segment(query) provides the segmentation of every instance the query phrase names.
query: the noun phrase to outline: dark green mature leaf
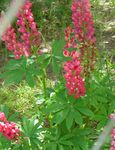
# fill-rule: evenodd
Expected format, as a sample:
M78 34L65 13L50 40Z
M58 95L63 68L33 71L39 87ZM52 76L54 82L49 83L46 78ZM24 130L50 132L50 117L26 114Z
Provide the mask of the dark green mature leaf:
M10 85L16 83L16 84L22 81L23 78L25 74L25 71L21 69L15 69L17 70L13 70L9 72L8 70L7 75L7 77L5 79L5 83L4 81L5 85Z
M57 76L60 72L61 66L61 64L63 60L63 53L62 52L65 42L64 40L56 40L52 42L52 65L53 71Z
M66 121L66 125L69 130L71 127L72 127L74 119L74 116L72 112L70 111L67 117Z
M78 107L77 109L83 114L87 116L93 116L94 115L92 111L90 109L83 107Z
M52 67L53 71L57 76L59 74L61 67L61 66L60 62L55 59L55 57L53 57L52 60Z
M72 146L73 144L71 141L67 140L60 140L59 143L63 145Z
M64 47L65 43L65 40L61 39L62 40L56 40L52 42L52 52L54 56L62 56L62 51Z
M69 111L69 109L65 108L65 109L61 111L56 113L53 119L53 122L57 123L58 124L59 124L65 120Z
M27 72L26 76L26 80L28 84L30 87L34 87L35 85L35 81L33 76L28 72Z
M60 103L52 103L52 104L47 106L47 107L43 109L43 112L47 113L45 114L55 113L64 109L65 109L66 105L64 105Z
M82 125L83 121L82 116L77 110L73 109L72 108L73 116L74 118L76 123L80 125Z

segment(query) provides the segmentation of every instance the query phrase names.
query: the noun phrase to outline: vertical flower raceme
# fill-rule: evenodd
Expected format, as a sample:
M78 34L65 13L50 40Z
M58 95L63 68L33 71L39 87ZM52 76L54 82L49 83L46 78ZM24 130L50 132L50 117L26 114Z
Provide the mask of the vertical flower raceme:
M75 96L75 98L86 95L85 94L85 86L84 82L83 77L89 74L90 72L94 67L95 57L96 51L96 47L95 45L96 39L94 35L95 33L94 24L92 16L90 9L90 0L73 0L71 9L72 11L72 23L73 25L66 28L65 33L65 39L66 43L64 47L63 53L65 57L70 57L71 59L71 61L66 62L64 66L65 75L64 76L66 80L66 86L69 91L69 94ZM79 55L73 58L72 55L72 54L76 54Z
M17 139L18 135L19 137L19 132L20 132L18 128L16 127L16 123L12 122L8 122L8 120L6 118L5 114L2 112L0 112L0 131L4 137L5 137L9 140Z
M65 76L64 74L64 76L66 80L66 88L68 89L69 93L69 95L73 95L75 99L77 99L82 96L84 96L86 91L84 82L80 74L81 74L82 68L80 64L80 62L78 58L78 56L76 52L72 52L71 54L70 52L70 55L72 59L72 60L67 61L64 65Z
M111 134L112 141L111 142L110 150L115 150L115 128L113 128ZM115 114L112 114L108 117L110 117L110 119L115 119Z
M95 33L94 24L92 16L90 9L90 0L73 0L72 7L71 6L72 14L72 19L73 27L70 27L65 30L65 36L66 44L64 48L64 52L68 50L68 51L73 49L79 51L80 55L80 59L83 70L83 74L86 75L94 68L95 57L96 53L96 49L95 42L96 42Z
M81 61L83 65L84 73L85 75L89 73L90 71L94 66L95 57L96 49L95 45L96 39L94 35L95 34L94 23L92 17L92 15L90 9L90 0L77 0L79 1L74 0L71 8L72 12L72 20L74 27L74 31L76 40L79 44L80 54Z
M90 11L90 0L74 0L71 8L72 12L72 21L74 26L74 30L76 38L78 41L83 42L81 41L85 42L87 41L91 43L95 43L96 40L94 36L95 31L93 25L94 27L94 21L93 23L92 15Z
M5 41L7 49L10 51L14 51L13 52L16 60L17 59L21 59L19 58L23 55L27 57L29 57L32 53L32 47L37 46L35 47L39 47L40 45L40 34L38 30L37 29L37 25L35 21L31 10L32 4L29 0L26 0L24 6L21 8L20 9L17 15L17 21L16 23L18 27L18 34L16 34L16 32L14 28L10 26L9 27L7 30L7 31L3 36L3 41ZM15 4L13 0L13 5Z

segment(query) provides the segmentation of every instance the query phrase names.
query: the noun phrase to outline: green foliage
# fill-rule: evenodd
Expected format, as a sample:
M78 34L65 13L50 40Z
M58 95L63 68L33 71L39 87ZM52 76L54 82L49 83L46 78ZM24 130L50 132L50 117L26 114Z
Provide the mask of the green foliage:
M24 150L25 148L29 150L31 149L34 150L36 149L37 150L40 146L41 143L39 139L39 123L35 123L35 119L34 118L28 119L24 117L22 120L22 128L23 140L21 146Z
M33 10L35 16L35 20L39 20L38 25L43 35L47 41L52 40L52 49L46 53L39 55L34 54L32 57L28 58L23 57L19 60L15 60L11 59L0 71L1 72L0 77L3 81L0 90L0 103L4 104L0 106L0 111L5 113L10 121L16 121L19 125L21 131L20 142L10 141L7 140L0 134L0 149L38 150L36 149L45 150L89 150L108 121L108 117L110 114L115 112L115 98L114 91L115 93L114 70L115 66L113 63L114 52L104 53L103 50L97 54L97 61L95 65L95 70L93 70L89 77L85 78L86 88L86 96L82 97L77 100L67 94L68 93L65 87L65 82L63 78L63 71L62 67L66 60L69 59L63 57L63 48L65 43L63 39L63 32L66 26L71 24L71 14L70 7L71 1L47 0L41 1L33 0L34 5ZM97 43L99 47L103 48L103 42L100 47L100 43L102 39L103 30L105 27L103 20L105 13L101 12L101 8L99 0L92 0L92 11L95 23L96 31L97 29L96 35L98 39ZM108 149L108 143L102 149ZM9 110L3 106L4 105L9 106ZM112 7L114 7L114 2L111 0ZM2 2L1 0L0 7Z
M11 112L12 113L16 112L20 112L22 114L27 114L25 115L29 116L36 113L34 112L36 111L32 111L37 109L37 107L36 102L38 98L37 99L37 95L35 98L35 95L40 92L40 89L37 89L33 88L33 89L26 84L20 84L20 85L13 87L1 87L0 90L0 103L3 105L5 105L10 108Z
M1 73L0 78L4 78L5 79L4 82L5 85L11 85L15 83L16 84L20 83L23 79L24 80L29 84L29 86L33 87L35 84L34 78L35 76L40 74L40 71L37 63L33 62L32 62L31 58L30 60L25 59L27 58L23 58L19 60L10 60L2 69L2 75Z

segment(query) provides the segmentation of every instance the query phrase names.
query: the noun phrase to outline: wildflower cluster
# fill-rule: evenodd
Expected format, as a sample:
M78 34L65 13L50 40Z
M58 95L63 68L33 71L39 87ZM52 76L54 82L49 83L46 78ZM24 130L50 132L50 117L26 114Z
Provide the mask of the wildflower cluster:
M2 40L5 41L6 46L9 51L12 51L15 57L15 59L21 59L19 58L23 55L27 57L29 57L32 53L32 47L35 46L38 48L40 44L40 34L37 30L37 24L35 23L33 15L31 10L32 4L29 0L26 0L24 5L20 10L17 15L17 21L16 23L18 27L18 30L19 34L17 35L14 28L11 26L10 25L6 32L3 36ZM19 40L17 40L18 38L19 36Z
M80 1L74 1L71 8L72 12L72 20L74 27L74 31L76 40L79 45L81 62L83 62L84 68L84 73L85 75L89 73L90 69L92 69L94 66L95 57L96 49L95 45L96 39L94 35L95 34L94 23L92 17L92 15L90 9L90 1L88 0L84 0Z
M0 112L0 131L4 137L5 137L9 140L17 139L17 138L19 135L19 130L16 126L16 123L12 122L8 122L8 120L6 118L5 114L2 112Z
M66 28L65 33L65 38L66 44L65 44L63 53L65 57L70 57L73 59L70 61L66 62L64 66L64 70L66 71L65 76L64 76L66 80L66 86L69 91L69 94L72 95L74 94L76 99L77 98L78 98L85 95L85 87L84 82L82 78L83 76L88 75L91 69L92 70L94 68L95 56L96 51L96 47L95 45L96 39L94 35L95 34L94 23L92 17L92 15L90 9L90 1L88 0L77 0L79 1L73 0L72 7L71 6L72 14L72 19L73 27L70 26ZM75 52L76 50L78 54L79 52L79 57L71 57L71 53ZM82 77L80 75L82 71Z
M74 95L74 98L77 99L81 96L84 96L86 91L85 89L85 85L83 80L81 76L80 76L82 69L81 64L80 66L80 61L79 61L77 52L74 51L70 53L70 55L72 59L72 60L67 61L64 65L65 76L64 74L64 76L66 80L66 88L68 89L69 93L69 95Z
M112 138L110 150L115 150L115 128L113 128L111 134L111 138ZM111 114L110 117L110 119L115 119L115 114Z
M90 11L90 1L88 0L82 0L78 1L74 0L74 1L71 8L72 12L72 21L74 26L74 30L76 38L79 42L83 42L82 41L84 42L89 41L91 43L95 43L96 39L94 36L95 31L93 25L94 27L94 23L92 19L92 15Z
M92 15L90 9L90 1L88 0L82 0L78 1L74 0L72 4L71 11L72 9L72 19L73 27L67 27L65 31L65 36L66 44L64 48L64 53L66 50L66 52L72 49L76 49L80 54L80 59L83 69L83 74L86 75L94 68L95 57L96 53L96 48L95 44L96 40L94 33L95 35L94 23L92 17Z

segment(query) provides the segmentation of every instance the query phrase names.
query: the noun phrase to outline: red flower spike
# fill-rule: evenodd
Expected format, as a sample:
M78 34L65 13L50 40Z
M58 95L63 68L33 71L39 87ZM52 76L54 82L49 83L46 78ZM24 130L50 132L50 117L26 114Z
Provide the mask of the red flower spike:
M37 30L37 26L34 20L34 18L31 10L32 4L29 0L26 0L22 8L21 7L17 15L17 24L19 28L18 27L18 32L20 32L20 38L18 41L16 38L16 34L14 28L13 28L10 26L7 31L3 36L2 40L5 41L7 49L10 51L14 51L13 52L15 59L20 59L22 55L26 56L27 57L31 56L32 53L31 48L31 47L36 45L38 48L40 44L40 34ZM15 4L15 0L13 0L14 5Z
M67 61L64 65L64 69L65 73L64 77L66 81L66 88L68 89L69 95L74 95L75 99L79 99L78 98L85 95L86 91L84 82L81 76L80 76L82 69L81 64L80 66L80 62L77 57L74 57L71 61Z
M16 127L16 123L12 122L8 122L4 113L2 112L0 112L0 131L4 137L5 137L9 140L17 139L18 135L19 137L19 132L20 132L18 128Z

